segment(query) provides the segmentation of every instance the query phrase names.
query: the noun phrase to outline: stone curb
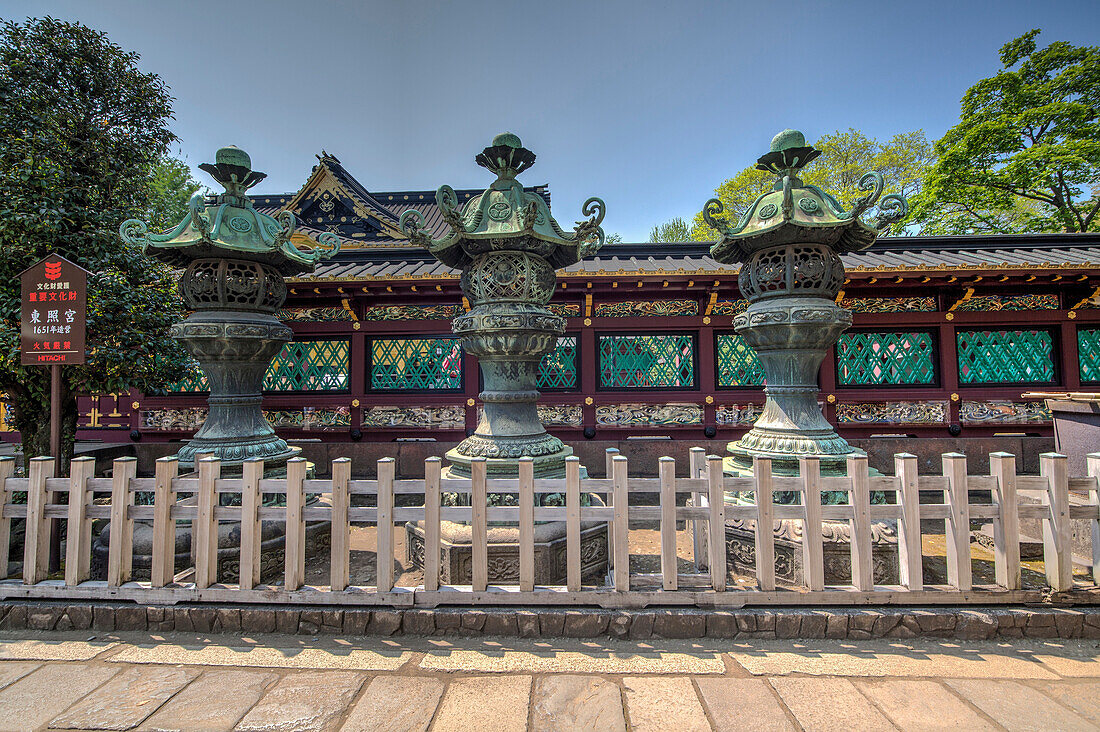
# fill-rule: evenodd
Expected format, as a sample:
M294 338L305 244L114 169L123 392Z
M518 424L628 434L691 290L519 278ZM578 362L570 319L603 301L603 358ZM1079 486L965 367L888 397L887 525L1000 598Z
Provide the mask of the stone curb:
M1012 607L949 608L935 607L911 608L756 609L718 610L682 609L611 610L587 608L568 610L540 608L492 609L439 608L435 609L352 609L310 606L198 605L159 606L124 603L69 603L15 600L0 603L0 630L31 630L168 631L239 634L273 633L311 635L501 636L642 639L656 638L829 639L853 640L928 637L968 640L1027 638L1100 639L1100 608Z

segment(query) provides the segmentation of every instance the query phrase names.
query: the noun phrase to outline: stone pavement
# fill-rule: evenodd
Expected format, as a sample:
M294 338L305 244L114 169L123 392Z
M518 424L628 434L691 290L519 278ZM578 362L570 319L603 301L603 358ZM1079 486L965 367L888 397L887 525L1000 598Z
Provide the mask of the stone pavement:
M822 730L1089 730L1100 729L1100 648L1096 641L966 641L923 639L900 641L640 641L430 637L356 638L125 633L11 631L0 633L0 730L340 730L489 730L495 732L518 730Z

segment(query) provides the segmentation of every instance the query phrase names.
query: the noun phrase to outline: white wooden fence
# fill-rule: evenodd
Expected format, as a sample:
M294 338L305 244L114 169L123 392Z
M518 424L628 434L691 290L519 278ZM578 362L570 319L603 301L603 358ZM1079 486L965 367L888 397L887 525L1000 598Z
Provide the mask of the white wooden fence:
M443 480L439 458L426 459L424 479L396 480L393 458L379 460L376 480L352 480L350 459L334 460L330 480L306 480L306 461L290 460L286 479L264 479L262 461L246 462L241 478L221 479L219 460L203 459L197 473L179 477L174 457L157 460L155 478L137 478L135 458L115 459L111 478L96 478L93 458L75 458L68 478L53 478L53 458L31 459L26 479L13 477L13 459L0 457L0 565L6 577L11 520L27 518L21 578L0 578L0 598L128 599L154 603L194 601L408 606L538 604L638 607L648 605L742 606L747 605L1010 603L1040 601L1061 592L1074 602L1095 602L1100 578L1100 453L1088 456L1089 477L1068 478L1064 456L1043 454L1040 476L1017 476L1014 455L992 453L990 476L967 475L965 455L945 454L941 475L918 475L916 456L895 455L895 476L869 476L866 457L850 458L847 477L821 477L817 458L802 460L800 477L772 477L770 461L757 459L754 478L724 477L721 459L692 448L688 478L676 478L674 460L661 458L658 478L629 478L626 458L609 450L606 479L581 479L577 458L568 461L565 480L534 479L530 460L521 461L519 479L487 480L484 460L474 460L471 480ZM723 538L726 519L755 520L756 588L727 584L725 542L697 540L702 533ZM534 522L564 521L567 529L567 583L563 586L535 586ZM440 586L440 521L468 522L472 528L472 585ZM394 586L392 526L408 521L424 521L426 567L422 586ZM804 587L776 588L774 520L803 521ZM488 585L488 522L518 524L520 571L515 585ZM851 532L852 585L826 586L823 565L822 521L847 521ZM606 582L597 586L581 585L581 522L608 522L611 566ZM351 523L390 527L377 533L377 585L353 587L348 573ZM872 521L897 520L900 585L872 584ZM1020 519L1042 520L1047 589L1021 589ZM305 587L305 522L331 522L330 585ZM630 574L629 521L656 521L660 527L660 575ZM285 569L282 586L260 585L260 521L285 521ZM947 585L923 584L921 519L945 521ZM996 585L976 585L972 579L970 519L990 520L994 525ZM240 575L236 584L218 584L217 523L240 521ZM133 522L152 521L151 581L131 581ZM91 521L97 518L111 519L107 581L90 581ZM1091 573L1074 579L1070 522L1077 518L1092 523ZM46 578L52 518L67 519L64 579ZM192 521L194 567L175 573L175 522L180 520ZM678 573L677 521L695 527L695 573ZM564 492L566 507L535 507L535 493ZM488 506L488 493L518 493L518 507ZM471 507L441 507L441 492L470 495ZM754 491L756 505L727 504L723 493ZM847 492L849 505L820 505L821 491ZM658 493L658 506L628 506L630 494ZM802 505L774 504L775 491L798 491ZM423 506L395 508L395 495L423 496ZM582 506L581 493L605 494L608 506ZM262 494L285 494L286 506L262 506ZM331 506L307 506L308 494L330 494ZM375 496L376 507L352 507L352 496ZM134 505L136 492L153 492L154 505ZM992 503L972 503L971 491L991 491ZM240 506L220 506L219 494L239 494ZM921 504L917 491L934 491L943 501ZM872 506L871 493L884 491L892 502ZM1038 491L1041 503L1020 502L1019 493ZM1088 496L1087 503L1070 505L1070 491ZM13 492L27 491L26 505L11 503ZM194 506L176 501L180 493L195 493ZM93 503L93 493L110 493L110 504ZM687 505L677 505L677 495L687 494ZM53 501L68 493L67 505Z

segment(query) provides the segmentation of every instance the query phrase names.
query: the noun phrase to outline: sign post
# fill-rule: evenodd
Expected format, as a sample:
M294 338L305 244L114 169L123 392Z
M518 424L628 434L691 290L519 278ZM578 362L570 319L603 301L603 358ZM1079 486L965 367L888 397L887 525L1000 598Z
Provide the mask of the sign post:
M61 477L64 471L61 461L61 366L85 364L87 297L87 271L56 254L52 254L21 273L21 327L20 340L21 362L22 366L49 366L51 378L50 399L50 451L54 458L54 475ZM51 537L50 568L53 572L60 567L60 541L59 520L55 519Z

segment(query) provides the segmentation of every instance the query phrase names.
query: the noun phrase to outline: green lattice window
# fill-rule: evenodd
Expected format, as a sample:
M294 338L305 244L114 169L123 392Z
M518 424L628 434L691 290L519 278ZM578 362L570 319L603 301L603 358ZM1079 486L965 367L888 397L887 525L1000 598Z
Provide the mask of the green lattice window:
M1100 329L1092 329L1088 330L1079 330L1077 335L1078 339L1078 353L1080 373L1080 381L1085 382L1100 382Z
M923 385L935 383L935 356L933 336L926 332L853 332L842 335L836 348L838 384L849 386L884 385Z
M340 391L349 389L349 343L345 340L318 340L287 343L280 353L272 362L265 375L263 389L270 391Z
M378 390L457 390L462 388L462 352L458 339L445 337L418 339L382 339L371 341L371 388Z
M611 335L598 337L600 360L600 387L605 388L694 388L696 379L694 338L689 334L677 335Z
M205 392L209 391L209 386L204 373L201 370L197 361L191 360L191 369L186 377L165 387L166 392L171 393L188 393Z
M957 336L957 349L960 383L967 384L990 383L1051 383L1055 379L1052 333L1044 330L1022 331L958 331Z
M578 388L577 369L577 336L570 335L558 338L554 349L543 358L540 364L537 380L538 389L574 389Z
M716 338L717 382L718 387L732 387L761 386L764 382L765 375L756 353L739 334L718 334Z

